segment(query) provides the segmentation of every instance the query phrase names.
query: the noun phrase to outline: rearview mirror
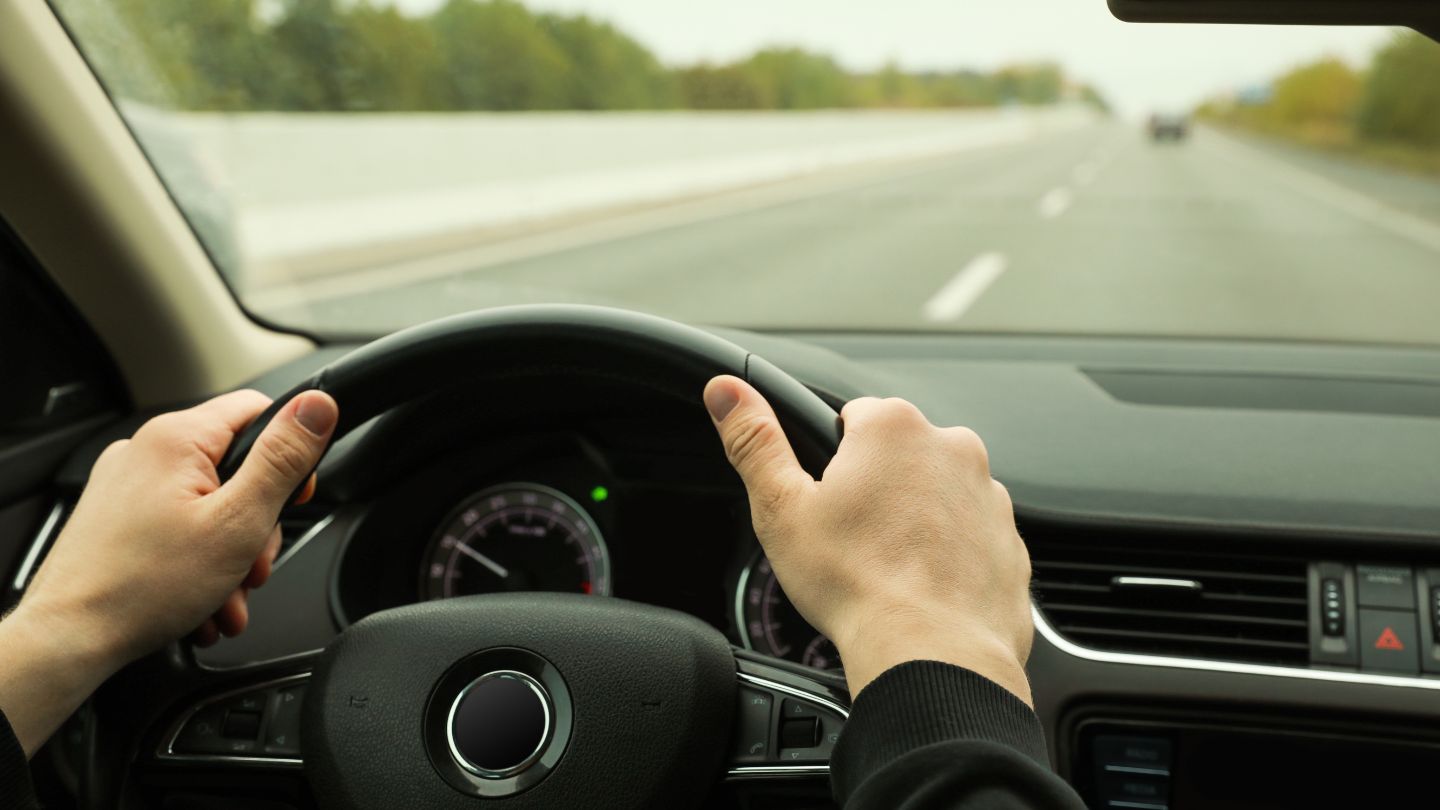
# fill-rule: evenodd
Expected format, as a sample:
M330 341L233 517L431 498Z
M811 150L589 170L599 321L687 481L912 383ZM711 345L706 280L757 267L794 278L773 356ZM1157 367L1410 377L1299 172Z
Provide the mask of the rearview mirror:
M1120 20L1136 22L1171 22L1327 25L1378 25L1411 27L1426 33L1434 39L1440 32L1440 3L1435 0L1108 0L1111 11Z

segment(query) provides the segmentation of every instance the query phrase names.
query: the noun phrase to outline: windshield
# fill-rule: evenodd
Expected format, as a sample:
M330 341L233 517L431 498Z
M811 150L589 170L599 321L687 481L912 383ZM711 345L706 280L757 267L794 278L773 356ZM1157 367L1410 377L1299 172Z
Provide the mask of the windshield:
M1440 344L1440 46L1416 33L1384 29L1126 25L1111 18L1103 0L1012 0L1002 3L715 0L55 0L54 5L225 278L249 311L277 323L323 333L377 333L464 310L520 302L581 302L623 306L694 322L773 329L947 331L1198 336Z

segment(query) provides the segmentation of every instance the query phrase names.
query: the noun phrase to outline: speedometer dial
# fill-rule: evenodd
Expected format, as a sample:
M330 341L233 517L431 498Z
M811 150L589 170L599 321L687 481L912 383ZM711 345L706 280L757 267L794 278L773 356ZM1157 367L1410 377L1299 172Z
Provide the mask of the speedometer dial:
M515 483L487 489L466 500L448 516L426 549L421 576L421 592L426 599L509 591L552 591L607 595L610 591L610 569L608 549L594 520L574 500L555 489L535 484Z
M740 583L737 617L746 646L759 652L825 670L841 670L838 653L832 642L813 628L801 615L782 590L767 558L761 553L746 571Z

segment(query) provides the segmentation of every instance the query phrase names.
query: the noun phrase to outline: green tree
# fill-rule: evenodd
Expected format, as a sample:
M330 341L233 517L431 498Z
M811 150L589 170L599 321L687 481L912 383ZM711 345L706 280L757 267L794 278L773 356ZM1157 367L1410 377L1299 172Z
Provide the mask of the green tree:
M768 105L763 90L752 74L735 65L724 66L697 65L680 69L677 74L678 89L682 106L692 109L709 110L732 109L759 109Z
M342 20L343 36L338 53L343 67L342 89L345 109L388 111L434 110L443 104L442 89L448 69L440 57L435 30L422 20L405 16L392 6L375 6L362 2L345 13Z
M640 44L611 25L584 16L572 17L548 14L540 17L540 26L566 55L574 68L568 72L567 106L578 109L600 110L611 109L653 109L675 106L677 94L674 77L662 67L656 58Z
M1344 62L1336 58L1326 58L1308 65L1301 66L1285 74L1274 83L1273 95L1265 115L1270 123L1286 127L1305 127L1315 129L1348 130L1359 98L1361 81L1357 73Z
M530 12L513 0L450 0L431 17L441 61L446 65L446 80L442 89L445 106L453 109L504 110L562 109L567 106L573 67L566 54Z
M284 0L279 20L268 33L277 78L269 94L271 105L280 109L304 111L349 110L347 88L356 85L355 66L346 60L346 31L334 0Z
M1017 103L1037 105L1059 102L1064 85L1064 74L1057 65L1046 63L1017 65L1004 68L997 72L994 78L996 86L996 100L1002 103Z
M1357 131L1363 137L1379 141L1399 142L1422 147L1440 147L1440 46L1419 33L1411 31L1399 34L1378 53L1366 79L1358 106L1356 121Z
M771 48L760 51L741 64L741 68L753 78L761 94L762 105L767 108L790 109L813 109L851 106L852 98L852 83L847 73L828 56L813 53L797 48Z

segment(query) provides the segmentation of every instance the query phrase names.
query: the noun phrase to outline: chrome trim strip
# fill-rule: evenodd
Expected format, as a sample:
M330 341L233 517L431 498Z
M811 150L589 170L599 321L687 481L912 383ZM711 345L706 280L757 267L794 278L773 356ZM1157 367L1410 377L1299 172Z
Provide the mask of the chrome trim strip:
M28 584L32 573L43 551L49 543L61 518L65 514L66 506L64 500L57 500L45 521L33 540L17 572L12 584L13 591L22 592Z
M802 776L828 776L830 769L829 764L812 764L798 765L743 765L730 768L727 772L727 778L797 777ZM742 672L737 672L738 679L744 683L809 701L820 705L841 715L842 719L848 720L849 713L848 709L829 699L788 685Z
M741 766L730 769L727 773L727 779L745 779L829 776L830 771L829 764L813 764L811 765Z
M1141 654L1103 651L1083 647L1063 637L1046 619L1038 606L1032 605L1032 614L1035 627L1048 642L1069 655L1087 660L1106 663L1207 671L1235 674L1268 676L1378 686L1406 687L1440 691L1440 678L1426 678L1335 670L1309 669Z
M1106 764L1103 769L1107 772L1149 775L1165 777L1171 776L1169 769L1139 767L1133 766L1114 765Z
M309 529L272 564L272 574L280 569L282 565L297 553L315 537L325 530L335 520L335 515L331 513L320 519Z
M744 601L745 593L752 570L758 561L763 551L757 551L756 555L745 565L737 583L734 603L735 619L738 634L744 649L754 651L754 647L747 628L744 615Z
M1202 590L1202 583L1196 580L1190 579L1165 578L1137 576L1114 576L1111 581L1112 587L1151 587L1181 589L1196 591Z
M303 759L298 757L273 757L249 755L205 754L188 754L174 752L174 746L186 723L203 708L241 694L309 680L311 672L304 672L230 690L204 699L191 706L171 727L156 752L157 759L179 762L237 765L258 765L288 767L303 767Z

